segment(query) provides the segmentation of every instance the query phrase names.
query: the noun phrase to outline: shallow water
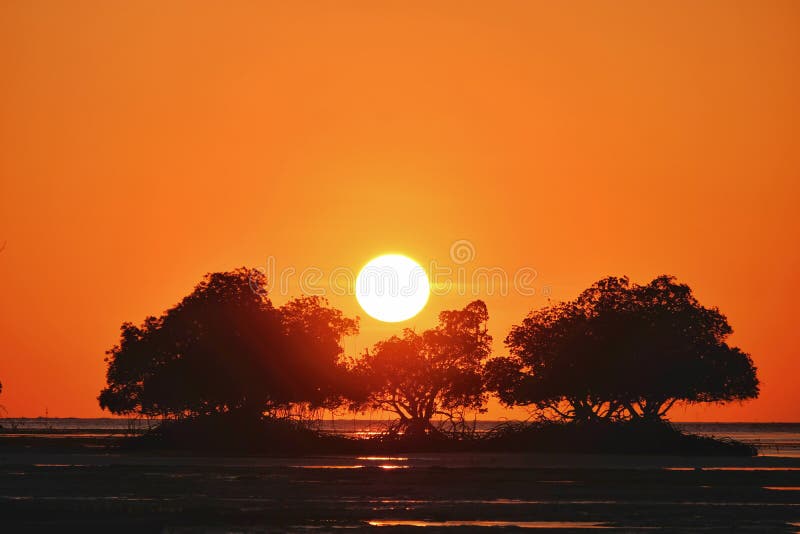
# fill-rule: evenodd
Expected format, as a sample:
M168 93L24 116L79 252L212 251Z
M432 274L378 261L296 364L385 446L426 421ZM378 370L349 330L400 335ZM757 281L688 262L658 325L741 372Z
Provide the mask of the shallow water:
M735 438L761 445L762 456L755 458L684 458L678 457L530 454L410 454L302 458L250 457L227 458L110 454L67 446L127 429L125 420L68 420L47 420L14 433L8 443L24 443L40 434L47 437L40 451L0 453L0 515L11 530L53 531L62 521L107 531L119 528L161 532L298 531L372 528L376 529L479 530L554 529L576 531L600 528L623 532L657 528L683 532L704 531L797 532L800 515L800 455L791 447L800 447L800 425L683 425L685 430ZM60 434L51 430L60 424Z
M376 461L408 461L409 457L403 457L381 456L360 456L356 458L357 460Z
M54 531L54 525L65 523L83 525L88 530L111 531L118 527L143 531L272 532L371 528L380 529L476 530L551 529L574 531L599 528L619 532L659 529L682 532L705 531L793 532L800 513L800 460L789 458L687 458L578 455L464 454L408 454L392 456L333 456L310 458L245 457L231 458L108 454L40 453L21 452L0 454L0 515L11 532L18 530Z
M451 521L397 520L372 520L367 523L371 526L382 527L411 526L412 527L463 527L467 526L484 527L512 527L530 529L601 529L612 528L606 524L593 522L565 521L462 521L455 520Z

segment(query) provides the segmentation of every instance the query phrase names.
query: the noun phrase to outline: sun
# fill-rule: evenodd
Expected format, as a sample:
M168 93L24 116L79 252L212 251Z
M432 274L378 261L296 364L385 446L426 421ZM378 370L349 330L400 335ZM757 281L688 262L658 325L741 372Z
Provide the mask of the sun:
M400 322L415 316L426 306L430 293L430 285L425 271L417 262L406 256L398 254L387 254L372 259L360 271L356 280L356 297L360 305L368 315L383 322Z

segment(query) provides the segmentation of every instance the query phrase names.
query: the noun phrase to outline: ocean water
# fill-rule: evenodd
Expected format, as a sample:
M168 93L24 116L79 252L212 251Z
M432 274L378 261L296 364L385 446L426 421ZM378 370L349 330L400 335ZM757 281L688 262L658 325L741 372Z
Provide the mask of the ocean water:
M761 455L800 458L800 423L704 423L682 422L674 425L688 432L720 438L728 438L754 445L759 449ZM4 433L45 434L59 434L70 433L123 434L132 430L141 431L158 424L158 420L115 418L0 418L0 427ZM380 419L365 419L339 418L334 420L326 419L317 423L319 428L327 431L350 435L369 435L382 432L388 426L388 421ZM505 422L485 420L476 422L476 429L479 433L488 431Z
M676 426L688 432L720 438L730 438L756 446L761 455L791 457L800 458L800 423L675 423Z

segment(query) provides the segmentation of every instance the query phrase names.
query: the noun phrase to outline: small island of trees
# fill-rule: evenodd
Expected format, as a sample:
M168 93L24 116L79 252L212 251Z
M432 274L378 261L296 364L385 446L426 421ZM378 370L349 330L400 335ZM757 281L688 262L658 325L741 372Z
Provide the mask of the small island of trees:
M119 343L107 352L107 385L99 395L100 406L114 414L160 420L158 427L133 441L143 446L271 452L407 450L411 449L714 453L753 454L748 446L682 434L667 422L668 411L677 404L720 403L752 399L758 396L759 384L751 356L726 342L733 330L720 310L700 305L689 287L663 275L642 286L617 277L602 278L571 301L555 303L531 312L504 337L508 355L492 356L486 304L478 299L461 309L440 312L438 325L421 333L410 329L377 343L356 357L344 354L343 339L358 332L359 319L347 317L321 297L298 297L276 308L267 296L265 276L242 267L234 271L209 274L177 305L136 325L123 323ZM329 410L360 412L371 408L396 418L381 436L356 439L319 432L301 415ZM482 412L492 394L507 406L525 407L532 417L525 423L509 424L483 434L476 433L469 419Z

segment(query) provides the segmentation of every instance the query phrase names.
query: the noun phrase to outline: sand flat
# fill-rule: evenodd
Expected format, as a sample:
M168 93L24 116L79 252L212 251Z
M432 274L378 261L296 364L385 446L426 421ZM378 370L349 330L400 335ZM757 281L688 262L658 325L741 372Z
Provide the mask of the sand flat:
M79 530L131 529L139 532L228 531L281 532L352 528L383 531L469 531L504 530L576 532L597 529L620 532L662 529L673 531L708 531L796 532L800 513L800 492L773 489L800 487L800 459L775 457L727 458L597 455L495 454L401 454L389 456L225 457L61 451L3 449L0 453L0 517L18 529L47 531L65 526Z

